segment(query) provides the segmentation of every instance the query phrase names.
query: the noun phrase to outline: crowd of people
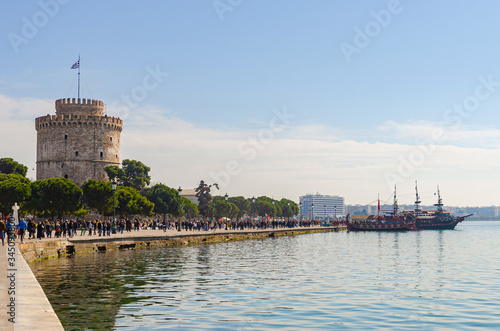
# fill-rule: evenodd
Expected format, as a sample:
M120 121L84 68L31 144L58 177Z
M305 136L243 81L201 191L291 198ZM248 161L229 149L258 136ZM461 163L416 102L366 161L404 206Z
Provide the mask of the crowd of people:
M179 229L179 221L174 219L121 219L114 221L110 219L104 220L49 220L21 219L15 229L12 222L8 222L0 221L0 235L4 244L5 234L9 238L19 236L22 243L26 232L29 239L58 238L66 237L69 238L76 236L110 236L111 234L120 233L150 229L166 231ZM238 220L223 219L216 220L194 219L181 220L180 224L181 230L192 231L237 230L260 230L269 229L302 228L321 226L335 226L344 224L342 220L332 220L326 221L303 219L304 220L290 219L272 219L264 218L262 219L250 218Z

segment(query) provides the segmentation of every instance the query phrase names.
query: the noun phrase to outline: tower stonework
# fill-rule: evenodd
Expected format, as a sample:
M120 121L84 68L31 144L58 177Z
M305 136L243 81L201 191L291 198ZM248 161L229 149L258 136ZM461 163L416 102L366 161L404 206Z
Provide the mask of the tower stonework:
M104 105L102 101L90 99L68 99L55 100L56 114L39 117L35 119L37 134L37 180L60 177L69 178L79 186L89 179L108 181L104 167L112 165L120 166L120 137L123 123L121 119L107 116L103 114Z

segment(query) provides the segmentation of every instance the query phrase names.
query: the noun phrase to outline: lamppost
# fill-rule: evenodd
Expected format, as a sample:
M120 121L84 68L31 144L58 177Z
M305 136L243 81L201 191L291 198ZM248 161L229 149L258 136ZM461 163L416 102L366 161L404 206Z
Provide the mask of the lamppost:
M326 220L326 203L324 206L324 223Z
M334 215L336 221L336 212L337 206L334 206Z
M228 195L226 192L224 199L225 197L226 207L226 215L225 226L225 230L228 230L228 221L227 223L228 219L228 211L229 207L228 202Z
M311 221L314 221L314 204L312 201L311 208L312 212L310 213L312 213L311 217Z
M179 198L179 213L178 230L180 233L181 229L181 194L182 190L180 186L179 186L178 190Z
M272 203L273 207L273 212L272 214L273 218L272 223L274 229L275 219L275 208L274 204L275 206L275 202L273 199Z
M252 212L253 210L252 216L255 217L255 197L252 197Z
M287 203L288 207L288 221L289 223L289 218L291 213L290 206L290 202Z
M116 193L117 185L116 181L113 181L112 184L112 188L114 193L114 197L113 214L113 229L115 229L116 225ZM116 233L116 230L115 231Z
M300 217L300 221L302 221L302 203L300 200L299 205L299 209Z

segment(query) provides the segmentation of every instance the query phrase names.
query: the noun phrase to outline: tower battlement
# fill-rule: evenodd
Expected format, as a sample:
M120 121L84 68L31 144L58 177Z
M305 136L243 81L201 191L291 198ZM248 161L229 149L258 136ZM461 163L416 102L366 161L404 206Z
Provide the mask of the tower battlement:
M89 99L63 98L55 101L56 115L67 114L78 114L99 115L103 115L104 103L99 100Z
M36 130L39 130L47 128L62 127L96 127L98 126L106 128L110 130L122 131L123 121L118 118L106 116L101 116L82 114L65 114L61 115L48 115L36 118L35 123Z

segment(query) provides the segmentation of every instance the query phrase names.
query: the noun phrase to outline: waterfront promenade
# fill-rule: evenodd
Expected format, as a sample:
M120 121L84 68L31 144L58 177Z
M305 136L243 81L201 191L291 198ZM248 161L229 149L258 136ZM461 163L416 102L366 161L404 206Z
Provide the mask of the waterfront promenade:
M0 246L0 309L1 313L0 326L0 330L10 331L11 330L50 330L52 331L63 330L63 327L46 296L30 268L22 256L17 245L8 245L6 241L5 246Z
M0 246L0 303L1 309L0 330L64 330L57 316L30 268L21 254L20 247L26 246L30 244L65 244L92 243L96 244L112 242L137 242L181 239L185 237L203 237L223 235L267 234L299 232L332 231L345 228L341 225L339 228L333 227L311 226L306 227L233 230L217 229L208 231L186 230L179 231L175 230L143 229L128 232L112 234L108 236L88 235L80 235L79 229L76 235L72 237L33 239L25 239L25 245L19 245L19 239L13 244L8 245L6 240L5 246ZM12 300L16 306L8 306ZM13 316L15 323L8 321Z

